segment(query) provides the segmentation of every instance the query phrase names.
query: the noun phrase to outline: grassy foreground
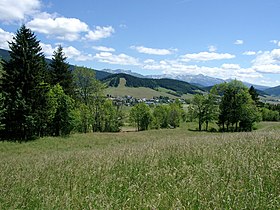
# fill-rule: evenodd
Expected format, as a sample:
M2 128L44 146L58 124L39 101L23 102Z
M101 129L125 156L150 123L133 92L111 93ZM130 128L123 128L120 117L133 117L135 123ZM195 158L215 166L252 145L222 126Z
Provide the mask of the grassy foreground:
M79 134L66 138L46 138L23 144L4 142L0 142L0 209L185 209L279 209L280 205L280 128L279 124L262 124L259 131L248 133L230 133L226 134L189 132L186 128L170 130L108 134Z

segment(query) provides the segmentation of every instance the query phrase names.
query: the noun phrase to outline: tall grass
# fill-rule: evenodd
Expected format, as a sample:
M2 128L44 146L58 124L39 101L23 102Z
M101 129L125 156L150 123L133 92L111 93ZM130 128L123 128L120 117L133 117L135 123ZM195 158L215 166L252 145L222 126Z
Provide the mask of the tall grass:
M74 135L68 138L46 138L23 144L4 142L0 143L0 209L185 209L279 209L280 205L280 130L268 130L268 126L261 126L265 129L256 132L246 133L217 134L193 132L184 129L108 134L100 134Z

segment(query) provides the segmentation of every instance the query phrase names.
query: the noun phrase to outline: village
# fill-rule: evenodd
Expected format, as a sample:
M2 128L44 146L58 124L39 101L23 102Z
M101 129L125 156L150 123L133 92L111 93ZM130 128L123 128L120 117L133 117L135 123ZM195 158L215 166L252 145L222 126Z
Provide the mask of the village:
M182 104L186 104L189 103L188 100L183 99L179 98L180 99L173 99L166 96L162 96L150 98L151 99L145 98L134 98L133 96L127 95L122 97L120 96L114 96L107 94L107 98L113 101L113 103L119 106L123 105L126 106L133 106L136 104L144 102L146 104L151 106L163 104L169 104L173 103L177 100Z

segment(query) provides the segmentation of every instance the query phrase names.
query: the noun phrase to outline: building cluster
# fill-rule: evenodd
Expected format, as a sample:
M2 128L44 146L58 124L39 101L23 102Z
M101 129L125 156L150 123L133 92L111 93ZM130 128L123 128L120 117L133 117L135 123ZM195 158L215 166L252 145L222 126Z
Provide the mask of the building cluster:
M172 99L168 97L164 96L154 97L149 99L147 98L135 98L132 96L127 95L122 97L120 96L118 96L116 97L108 94L107 97L108 98L114 102L114 104L118 105L119 106L123 105L128 106L133 106L136 104L143 102L148 105L152 105L167 104L174 103L176 99ZM178 99L182 104L186 104L186 100L182 99Z

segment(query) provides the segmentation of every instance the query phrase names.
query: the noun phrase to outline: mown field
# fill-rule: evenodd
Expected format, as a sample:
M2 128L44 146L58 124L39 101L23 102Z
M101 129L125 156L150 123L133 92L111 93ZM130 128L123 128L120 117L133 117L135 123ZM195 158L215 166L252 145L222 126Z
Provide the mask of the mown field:
M280 123L263 123L259 125L259 130L249 133L202 133L191 131L184 127L178 129L140 132L126 132L110 134L106 133L75 134L67 138L45 138L26 143L0 142L0 209L280 209Z

